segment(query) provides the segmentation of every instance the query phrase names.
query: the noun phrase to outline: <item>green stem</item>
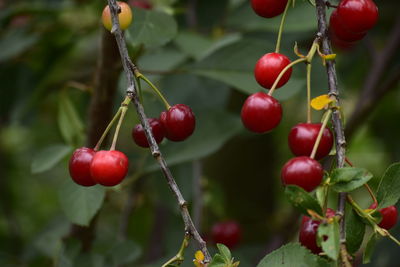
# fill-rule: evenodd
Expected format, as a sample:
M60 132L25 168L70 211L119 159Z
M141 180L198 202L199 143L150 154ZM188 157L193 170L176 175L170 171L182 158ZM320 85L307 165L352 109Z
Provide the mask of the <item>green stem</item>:
M185 233L185 236L182 242L180 249L176 255L172 258L162 265L162 267L166 267L171 264L173 263L177 263L179 266L184 260L184 254L185 250L188 246L189 245L190 235L189 233Z
M280 80L287 70L291 68L293 66L301 62L307 61L307 59L305 56L304 58L300 58L292 62L285 67L280 73L276 79L274 83L269 91L268 95L272 96L273 93L276 88L277 85Z
M285 9L282 16L279 28L277 40L275 52L278 53L279 53L280 50L281 38L283 30L283 27L285 22L287 11L290 5L291 1L292 0L288 0L287 4L286 5Z
M117 125L116 128L113 139L112 144L110 148L110 150L115 150L115 148L121 125L125 115L128 108L128 105L131 99L128 97L126 97L124 101L122 103L120 108L121 112L121 116L120 117Z
M167 110L171 107L167 100L166 99L157 87L148 79L142 74L140 73L136 73L136 77L140 79L143 79L153 90L157 95L163 102Z
M311 152L310 158L314 159L316 153L320 142L323 134L324 129L325 129L329 119L332 113L332 109L329 109L325 117L319 132L315 143L313 147L312 154Z
M110 123L109 123L107 127L100 138L96 145L94 149L94 151L98 151L101 145L108 133L112 126L118 118L121 113L121 107L120 107L117 112L114 116Z
M312 119L311 118L311 67L312 67L311 63L308 63L307 66L307 123L311 123Z
M143 98L142 88L141 85L141 81L140 79L136 79L138 86L139 97L140 101L142 104L143 105L144 105Z

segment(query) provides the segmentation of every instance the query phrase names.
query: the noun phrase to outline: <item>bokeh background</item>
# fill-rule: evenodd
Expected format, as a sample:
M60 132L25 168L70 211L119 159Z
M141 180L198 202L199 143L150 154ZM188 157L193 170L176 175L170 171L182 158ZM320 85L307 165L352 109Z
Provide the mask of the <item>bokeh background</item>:
M67 164L73 149L85 145L93 146L122 100L126 86L118 52L111 34L103 29L99 18L107 1L81 0L0 0L0 266L159 266L178 251L183 235L183 226L177 204L149 151L136 147L131 138L131 130L138 121L132 105L123 124L117 148L129 155L130 173L121 187L108 189L98 186L88 189L77 186L69 178ZM232 219L241 225L243 239L232 251L243 267L254 266L267 253L290 241L296 240L300 216L285 199L279 177L281 166L292 156L287 145L287 135L291 127L306 120L305 66L296 65L289 83L273 94L283 103L284 116L278 128L268 134L256 135L245 130L240 121L240 109L248 94L263 90L254 80L253 68L259 57L274 50L280 18L266 19L257 17L246 0L149 0L151 9L137 8L137 1L128 1L133 6L134 22L125 33L130 54L139 69L161 89L171 104L183 103L191 106L196 115L197 123L195 134L183 143L163 142L160 147L189 205L196 224L214 252L215 248L210 237L210 230L215 223ZM337 49L337 69L348 138L348 157L356 166L366 168L379 178L390 163L400 160L399 124L400 108L400 19L398 12L400 5L397 0L376 1L380 16L378 23L362 41L344 50ZM307 1L297 0L296 7L289 10L282 41L282 52L294 59L293 47L296 41L304 55L313 41L316 31L315 9ZM398 247L390 240L381 240L369 266L398 266ZM326 74L320 60L316 58L313 63L312 82L312 97L327 93ZM151 117L158 117L164 106L147 87L143 86L145 112ZM371 201L365 191L361 189L354 193L358 201L367 209ZM191 266L196 246L190 245L183 266ZM319 121L322 113L313 111L313 121ZM400 225L392 230L396 237L400 238ZM330 204L334 209L337 201L333 195Z

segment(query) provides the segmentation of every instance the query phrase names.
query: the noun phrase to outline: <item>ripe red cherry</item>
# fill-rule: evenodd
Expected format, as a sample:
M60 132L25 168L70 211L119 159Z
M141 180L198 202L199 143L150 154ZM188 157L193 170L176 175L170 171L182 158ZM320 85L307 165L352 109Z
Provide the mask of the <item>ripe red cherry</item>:
M229 248L231 249L237 246L237 245L240 241L242 234L241 228L239 224L235 221L230 221L220 222L213 225L212 230L212 238L215 243L220 243L225 245Z
M340 21L340 19L337 10L334 10L331 15L330 20L329 28L332 35L336 36L338 39L343 41L350 42L361 40L366 34L366 32L356 33L349 31Z
M98 151L93 158L90 168L90 172L94 180L98 183L105 186L114 186L120 183L125 177L127 173L129 163L128 159L125 154L119 151L115 150L106 151Z
M284 10L287 4L288 0L251 0L251 4L253 9L255 13L262 17L269 18L271 18L280 15Z
M158 119L154 118L149 118L148 121L149 124L155 140L157 144L161 142L165 136L165 132L164 128L162 124ZM148 142L143 128L141 124L137 124L132 131L132 137L134 141L138 146L145 147L149 147L149 143Z
M303 215L302 220L300 227L299 236L299 242L304 246L310 250L315 254L318 254L322 252L322 248L317 245L317 231L319 226L321 222L316 220L312 220L309 216L304 216ZM327 218L331 218L331 217L335 216L335 211L329 208L328 207L326 214Z
M294 155L299 156L310 156L319 132L322 126L322 123L299 123L291 129L288 138L289 147ZM332 148L333 144L333 136L329 128L325 128L322 135L315 157L318 160L328 155Z
M267 89L270 89L281 72L290 62L289 58L282 54L278 53L267 53L260 58L256 63L254 72L256 81L262 86ZM284 74L279 81L276 88L280 88L281 87L288 82L292 72L292 68L289 68Z
M90 166L93 158L96 152L92 149L84 147L82 147L75 150L70 159L69 164L69 171L70 175L74 182L80 185L85 186L92 186L96 184L92 177L90 173Z
M193 132L195 128L195 117L190 107L186 105L182 104L178 104L173 106L167 111L162 112L160 115L160 120L163 125L165 130L165 134L166 138L172 141L182 141L189 137Z
M351 32L360 33L365 32L370 29L376 24L378 17L378 8L372 0L342 0L337 9L337 13L340 21L343 26Z
M313 190L321 183L323 176L323 168L319 162L306 156L301 156L293 158L286 163L283 167L281 173L281 179L284 185L296 185L300 187L309 192Z
M276 127L280 123L282 116L282 108L279 102L274 98L263 92L259 92L249 96L244 103L241 112L241 118L244 125L248 130L258 133L264 133L269 131Z
M382 219L381 222L377 225L384 229L388 230L392 228L396 225L398 216L398 212L396 207L394 206L390 206L379 210L382 216ZM376 203L373 203L370 207L370 209L374 209L377 207Z

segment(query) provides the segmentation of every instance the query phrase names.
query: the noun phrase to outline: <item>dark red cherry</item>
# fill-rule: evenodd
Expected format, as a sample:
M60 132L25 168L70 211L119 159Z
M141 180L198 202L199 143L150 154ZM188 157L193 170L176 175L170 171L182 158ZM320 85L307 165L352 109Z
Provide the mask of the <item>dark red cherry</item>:
M310 250L315 254L318 254L322 252L322 250L317 244L317 231L319 226L321 222L316 220L312 220L311 218L307 216L303 216L302 219L299 232L299 241L302 245ZM329 208L328 207L326 214L327 218L331 218L331 217L335 216L335 211Z
M90 168L90 172L94 180L98 183L105 186L114 186L120 183L125 177L127 173L129 163L128 159L125 154L119 151L115 150L106 151L102 150L97 152L93 158Z
M321 182L323 178L324 173L321 164L317 161L306 156L302 156L293 158L286 163L283 167L281 173L281 180L284 185L296 185L300 187L309 192L315 189Z
M182 104L178 104L173 106L167 111L162 112L160 115L160 120L163 125L165 130L165 134L166 138L172 141L182 141L191 136L195 128L195 117L190 107L186 105Z
M212 238L215 243L220 243L225 245L229 248L231 249L237 246L241 239L242 233L240 225L235 221L229 220L231 221L227 221L216 223L212 228Z
M92 177L90 173L90 166L93 158L96 152L92 149L84 147L82 147L75 150L70 159L69 164L69 171L70 175L74 182L80 185L85 186L92 186L96 184Z
M256 81L263 87L267 89L270 89L281 72L290 62L289 58L282 54L278 53L267 53L260 58L257 62L255 66L254 72ZM281 87L288 82L292 72L291 66L284 74L279 81L276 88L280 88Z
M291 129L288 138L289 147L293 154L297 156L310 156L316 140L320 130L322 126L322 123L299 123ZM326 127L323 132L317 151L315 157L318 160L328 155L332 148L333 144L333 136L329 128Z
M356 33L360 33L365 32L372 28L376 24L378 17L378 8L372 0L344 0L339 3L337 10L338 17L341 23L348 31Z
M287 4L288 0L251 0L251 4L253 9L255 13L262 17L269 18L271 18L279 15L282 14Z
M259 92L249 96L244 103L241 112L241 118L244 125L248 130L258 133L264 133L269 131L275 128L280 123L282 116L282 108L279 102L274 98L263 92Z
M334 10L331 15L330 20L329 28L331 33L332 34L342 41L351 42L357 41L362 39L366 34L366 32L356 33L350 31L346 29L346 28L340 21L338 14L337 15L337 10Z
M130 2L129 0L129 5L131 5L131 6L140 8L145 9L152 9L152 7L153 7L151 3L150 3L146 0L131 0Z
M382 219L378 225L379 226L384 229L389 230L394 227L397 223L398 213L397 208L394 206L390 206L379 210L382 216ZM373 203L370 207L370 209L374 209L377 207L376 203Z
M161 142L163 139L165 135L165 130L161 122L156 118L149 118L148 121L149 124L155 140L157 144ZM138 146L145 147L149 147L149 143L148 142L143 128L141 124L137 124L132 131L132 137L134 141Z

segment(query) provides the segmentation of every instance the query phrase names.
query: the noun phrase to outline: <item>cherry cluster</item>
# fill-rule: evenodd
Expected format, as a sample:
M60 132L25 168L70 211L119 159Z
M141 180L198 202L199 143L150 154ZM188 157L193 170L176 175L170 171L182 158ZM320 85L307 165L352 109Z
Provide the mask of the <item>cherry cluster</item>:
M92 186L98 184L105 186L114 186L120 184L127 174L129 163L127 156L122 152L114 149L115 147L121 124L131 99L126 97L118 111L104 132L94 149L83 147L76 149L72 155L69 162L69 170L72 180L79 185L86 186ZM149 118L148 122L155 141L158 145L165 137L172 141L182 141L191 136L195 128L195 117L190 107L183 104L177 104L171 107L160 91L142 74L138 70L135 73L137 79L142 79L149 84L156 94L164 103L167 111L163 111L158 118ZM129 5L124 2L117 2L121 9L118 17L121 29L125 29L130 25L133 16ZM150 147L143 125L137 123L132 130L132 137L135 143L141 147ZM120 117L115 132L113 141L110 150L98 150L109 130L118 117ZM108 4L104 9L102 15L102 21L105 28L111 30L112 26L110 10ZM147 7L140 6L142 9ZM139 83L139 91L141 89Z
M378 8L372 0L342 0L337 7L332 13L330 17L330 23L329 28L332 41L339 47L348 47L353 45L357 41L361 40L376 23L378 18Z

